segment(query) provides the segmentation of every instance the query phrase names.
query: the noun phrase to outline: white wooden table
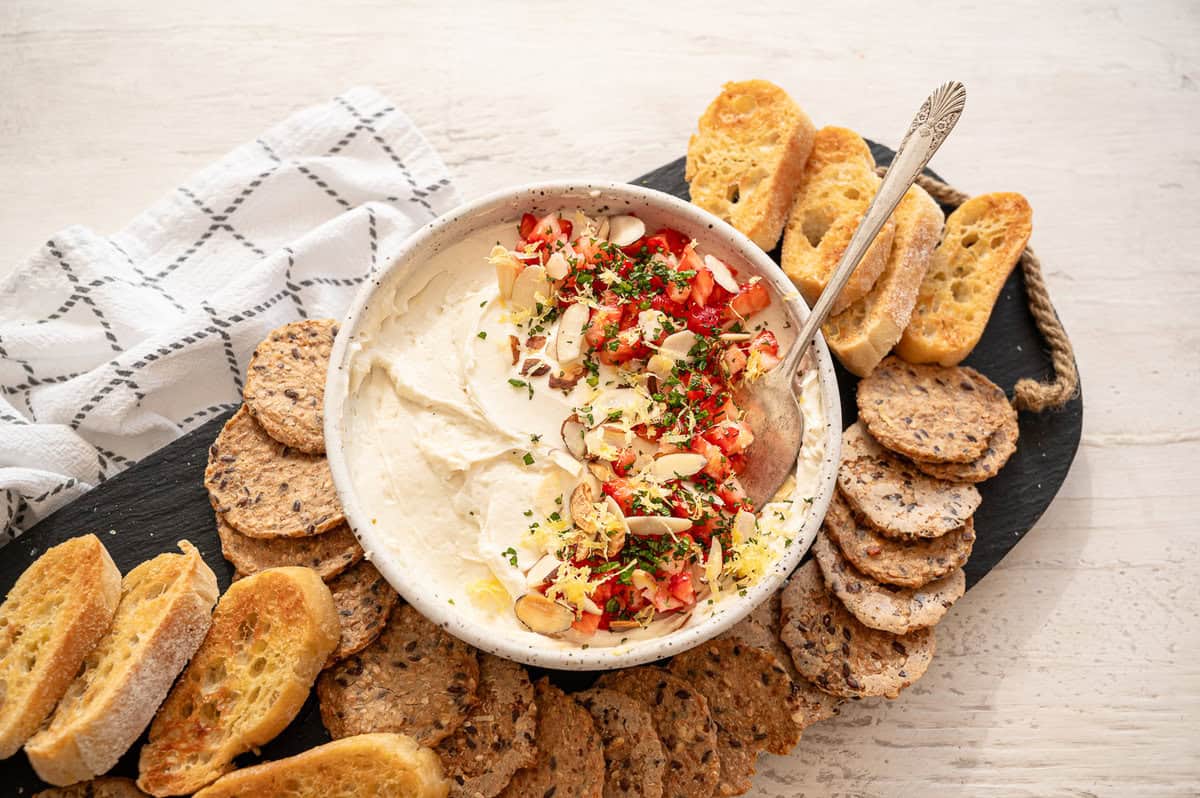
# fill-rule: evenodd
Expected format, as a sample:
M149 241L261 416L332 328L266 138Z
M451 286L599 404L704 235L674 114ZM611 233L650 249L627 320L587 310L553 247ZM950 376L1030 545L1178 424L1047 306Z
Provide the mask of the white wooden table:
M761 762L757 796L1049 795L1114 796L1197 795L1200 786L1200 592L1196 590L1200 538L1200 175L1200 6L1193 2L1023 4L923 2L912 5L676 2L638 11L636 4L536 2L523 5L371 2L316 4L211 0L203 12L184 13L165 3L3 0L0 17L0 275L66 223L110 231L228 149L296 109L363 82L381 87L416 120L444 156L466 197L521 180L584 174L630 178L680 155L697 116L725 80L761 75L782 84L822 123L843 123L893 146L926 90L953 76L971 89L967 113L933 165L964 191L1020 190L1035 207L1035 238L1059 310L1076 346L1086 398L1083 446L1060 496L1033 532L938 627L938 655L927 677L895 702L864 702L808 732L795 754Z

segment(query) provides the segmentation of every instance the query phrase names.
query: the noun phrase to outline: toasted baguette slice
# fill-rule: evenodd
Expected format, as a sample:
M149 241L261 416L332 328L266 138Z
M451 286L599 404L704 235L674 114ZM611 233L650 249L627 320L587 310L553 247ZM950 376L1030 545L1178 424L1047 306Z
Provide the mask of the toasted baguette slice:
M216 577L190 542L180 541L181 554L163 554L134 568L122 579L122 594L110 632L84 661L83 670L67 690L48 724L24 745L33 768L46 783L62 786L89 779L110 770L146 727L174 681L203 640L211 622L211 612L218 595Z
M0 760L12 756L39 727L52 711L74 678L85 658L109 630L120 598L121 575L98 537L88 534L50 548L20 576L0 608Z
M824 127L815 134L812 152L805 167L800 186L787 221L782 252L782 268L795 284L810 305L814 304L830 278L881 182L875 171L875 163L866 142L852 130L838 127ZM832 310L836 314L867 294L885 268L894 237L895 223L889 219L844 288Z
M389 733L371 733L339 739L285 759L265 763L232 772L195 794L194 798L242 798L246 796L270 796L274 798L356 798L360 796L387 796L397 798L446 798L451 783L443 777L441 761L433 751L406 735Z
M981 337L1003 285L1027 244L1032 228L1032 210L1025 197L1016 193L992 193L970 198L948 217L943 237L921 286L912 318L895 351L904 359L913 363L937 363L944 366L955 366L971 352Z
M34 794L33 798L146 798L146 794L137 788L135 782L131 779L115 777L106 777L67 786L49 789Z
M340 627L331 593L314 570L301 567L271 568L235 582L219 600L205 640L156 715L150 729L149 740L140 753L138 787L155 796L177 795L196 791L232 768L232 760L237 756L274 738L294 717L303 704L320 669L339 641Z
M699 130L689 141L685 175L693 203L730 223L765 251L771 251L777 244L813 143L814 126L803 110L778 86L763 80L726 83L722 92L707 108L699 121Z
M925 190L914 184L906 193L892 216L895 226L895 236L886 267L870 291L861 299L830 319L822 328L826 342L844 366L859 377L867 376L899 341L910 319L920 285L925 275L944 223L944 212Z

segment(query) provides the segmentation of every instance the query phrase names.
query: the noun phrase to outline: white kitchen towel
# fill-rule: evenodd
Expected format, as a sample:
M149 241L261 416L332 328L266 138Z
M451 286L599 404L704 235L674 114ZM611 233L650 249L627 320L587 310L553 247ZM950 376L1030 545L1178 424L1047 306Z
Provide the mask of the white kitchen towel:
M409 234L459 201L441 160L407 118L375 90L360 88L297 114L226 156L109 237L75 225L59 232L0 286L0 527L0 546L44 516L213 416L240 403L243 374L251 352L272 328L302 317L339 317L360 285Z

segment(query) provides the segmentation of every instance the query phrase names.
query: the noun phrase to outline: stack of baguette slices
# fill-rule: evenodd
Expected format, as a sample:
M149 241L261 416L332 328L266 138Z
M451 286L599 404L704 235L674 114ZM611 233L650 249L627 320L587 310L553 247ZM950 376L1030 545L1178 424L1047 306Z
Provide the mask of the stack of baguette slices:
M761 79L728 84L703 114L689 144L686 171L692 202L734 225L768 253L782 241L781 265L811 306L823 290L880 184L869 147L857 133L839 126L816 129L807 114L781 88ZM978 343L1004 282L1024 250L1032 229L1032 212L1026 198L1014 193L992 193L971 198L946 218L938 204L920 185L911 187L842 292L823 331L830 348L849 371L861 377L870 373L893 349L911 363L959 364Z

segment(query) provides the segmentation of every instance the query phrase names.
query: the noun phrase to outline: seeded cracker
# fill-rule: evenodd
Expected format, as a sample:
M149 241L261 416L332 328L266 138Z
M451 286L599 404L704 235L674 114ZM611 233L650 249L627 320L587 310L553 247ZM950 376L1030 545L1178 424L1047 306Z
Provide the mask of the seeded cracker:
M291 447L310 454L323 454L325 450L323 431L323 409L324 387L333 343L338 331L338 324L332 319L294 321L273 331L256 349L251 359L243 392L243 398L250 412L271 437Z
M474 649L453 637L405 604L394 610L386 628L370 646L324 671L316 682L323 724L334 739L372 732L395 732L409 735L423 745L432 746L449 736L460 726L475 705L479 671Z
M399 598L397 593L372 564L364 560L330 581L329 585L338 614L341 630L338 646L330 655L326 667L362 650L377 638L385 626Z
M923 675L934 655L935 643L932 629L923 629L899 636L871 629L858 621L825 586L817 563L811 560L794 572L782 596L782 639L789 648L798 670L822 689L843 697L885 696L892 699Z
M961 569L956 569L948 575L921 588L905 588L885 585L858 572L853 568L823 530L818 535L813 545L812 550L826 583L843 604L860 622L872 628L896 634L905 634L915 629L933 626L938 623L952 605L965 591L965 575Z
M671 672L687 682L704 695L717 728L719 753L721 760L721 778L718 790L723 795L741 794L749 789L759 750L768 750L781 755L790 752L800 740L803 717L793 681L772 653L736 640L718 640L703 644L674 658L670 665Z
M797 691L801 714L799 724L802 729L837 715L842 699L818 689L802 676L795 667L788 649L780 639L780 592L777 591L736 625L716 639L736 639L772 653L792 679Z
M666 757L662 744L654 730L653 721L646 707L639 701L613 690L595 688L573 695L591 714L604 746L606 771L603 798L662 798L664 787Z
M363 551L347 525L343 524L319 535L297 538L253 538L238 532L217 513L216 524L224 558L243 574L252 574L271 567L300 566L312 568L327 582L363 558Z
M910 464L887 452L867 433L860 421L846 429L843 435L842 461L838 474L838 484L844 497L856 516L889 537L905 539L938 537L963 526L982 502L979 492L973 485L946 482L921 473Z
M666 779L664 786L664 798L690 798L697 795L708 796L716 789L720 775L720 762L717 750L716 727L711 718L706 699L690 685L677 677L660 669L643 666L604 674L596 683L598 687L615 690L640 701L648 708L667 757Z
M858 571L880 582L910 588L918 588L943 577L966 564L975 542L974 522L970 518L963 527L936 538L901 541L884 536L868 525L857 521L839 493L834 494L822 528L838 546L841 552Z
M988 439L987 447L979 458L968 463L930 463L914 460L913 464L924 473L937 478L955 482L978 483L996 476L1004 466L1016 449L1019 435L1019 426L1016 410L1010 407L1007 416L1000 426Z
M525 668L514 662L485 653L479 653L480 673L479 702L465 721L453 734L438 744L437 750L451 784L451 798L492 798L503 790L517 771L534 763L537 751L535 740L537 709L534 699L534 690Z
M888 448L912 458L932 462L970 462L981 456L987 447L989 438L1004 421L1011 409L1003 391L980 373L968 367L948 367L909 364L890 355L871 374L858 383L857 398L860 418L866 423L872 435Z
M601 741L589 713L575 701L543 678L534 685L537 708L537 757L533 765L517 772L501 795L505 798L602 798L605 770Z
M227 522L244 535L265 538L313 535L327 531L344 522L344 518L325 457L304 454L277 442L266 433L243 405L226 424L210 449L205 481L212 506Z

